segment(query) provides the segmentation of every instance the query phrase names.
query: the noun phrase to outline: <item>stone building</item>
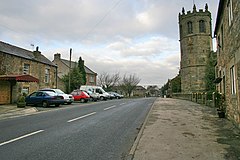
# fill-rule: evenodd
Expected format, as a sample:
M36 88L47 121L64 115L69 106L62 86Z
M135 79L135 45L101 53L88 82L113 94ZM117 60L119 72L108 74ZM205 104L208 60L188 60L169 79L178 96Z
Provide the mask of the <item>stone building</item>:
M211 14L208 9L208 5L206 3L205 10L201 9L197 10L195 4L193 7L193 11L188 11L185 14L185 9L183 8L181 13L179 13L179 24L180 38L181 60L180 65L181 87L181 92L186 93L201 92L206 90L205 76L205 72L209 54L211 53L212 49L212 35L211 18Z
M160 90L158 86L154 85L152 86L147 86L146 95L147 96L152 97L156 97L160 96Z
M20 93L24 93L28 94L39 89L44 88L56 88L56 76L57 66L54 64L43 55L42 55L37 46L36 51L31 51L8 44L0 41L0 104L7 104L16 102L17 97Z
M135 86L137 87L133 90L131 95L137 97L145 97L146 95L146 93L147 89L142 86Z
M217 85L217 90L225 96L226 108L227 114L229 118L240 125L240 0L220 0L218 10L216 22L215 29L214 33L217 40L217 57L216 74L216 78L222 80Z
M66 91L66 89L63 82L62 82L61 78L65 75L69 73L70 66L70 62L69 60L61 59L61 54L57 53L58 54L54 54L54 58L53 63L55 63L58 67L58 88L63 89L61 90ZM86 66L84 64L84 68L86 73L86 85L96 85L97 77L97 73L96 73ZM76 67L78 63L72 61L71 64L71 68L72 68Z

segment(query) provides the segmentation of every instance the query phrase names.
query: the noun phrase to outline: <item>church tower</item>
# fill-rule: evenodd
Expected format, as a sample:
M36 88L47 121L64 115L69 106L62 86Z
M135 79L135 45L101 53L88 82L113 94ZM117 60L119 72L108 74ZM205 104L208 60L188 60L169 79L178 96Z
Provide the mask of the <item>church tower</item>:
M212 37L211 18L211 14L208 10L208 5L206 4L204 12L202 8L197 11L195 4L193 7L193 11L188 11L185 14L185 10L186 9L182 8L182 13L179 13L179 24L180 40L181 58L180 67L181 85L181 89L182 93L202 92L206 90L205 75L206 71L206 67L209 55L212 50Z

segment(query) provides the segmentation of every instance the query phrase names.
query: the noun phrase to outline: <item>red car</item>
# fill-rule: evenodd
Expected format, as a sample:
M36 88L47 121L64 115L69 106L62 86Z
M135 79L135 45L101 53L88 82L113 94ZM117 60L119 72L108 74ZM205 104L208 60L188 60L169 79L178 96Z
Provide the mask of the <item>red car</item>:
M71 95L73 96L74 100L74 101L87 102L90 98L90 96L84 91L79 90L75 90L73 91L72 91Z

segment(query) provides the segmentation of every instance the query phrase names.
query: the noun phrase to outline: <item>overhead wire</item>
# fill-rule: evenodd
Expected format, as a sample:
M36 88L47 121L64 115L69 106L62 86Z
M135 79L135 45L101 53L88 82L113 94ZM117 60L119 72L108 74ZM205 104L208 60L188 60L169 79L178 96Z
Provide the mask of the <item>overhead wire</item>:
M97 26L103 22L106 17L110 14L112 10L116 8L120 3L122 0L117 0L119 1L116 1L113 5L105 14L93 27L88 31L90 32L86 32L88 33L84 36L83 40L84 39L90 35L90 33L91 33L95 30Z

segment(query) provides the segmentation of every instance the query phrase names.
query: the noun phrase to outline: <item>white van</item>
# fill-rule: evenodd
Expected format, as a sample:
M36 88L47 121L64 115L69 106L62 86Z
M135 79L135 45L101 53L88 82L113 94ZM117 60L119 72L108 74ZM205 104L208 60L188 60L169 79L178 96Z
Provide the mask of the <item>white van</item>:
M102 87L98 86L91 86L87 85L83 85L80 87L80 91L81 90L88 92L89 91L93 93L91 94L97 94L99 95L99 99L101 100L105 100L110 99L110 94L103 90Z
M84 91L88 93L92 101L96 101L100 99L99 93L96 93L92 87L90 86L82 85L80 88L81 91Z

